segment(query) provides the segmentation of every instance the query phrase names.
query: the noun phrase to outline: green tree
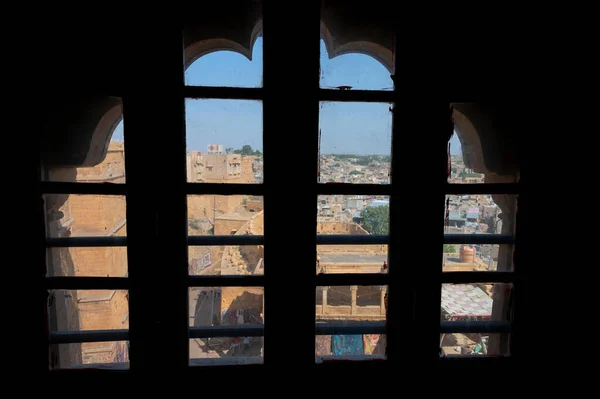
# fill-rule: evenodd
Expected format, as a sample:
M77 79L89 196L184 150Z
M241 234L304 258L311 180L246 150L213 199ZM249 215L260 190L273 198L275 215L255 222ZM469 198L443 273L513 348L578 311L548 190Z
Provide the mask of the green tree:
M253 151L251 146L249 145L244 145L241 150L241 155L253 155L254 152Z
M457 251L456 246L454 245L448 244L444 244L443 247L443 252L446 253L456 253Z
M365 157L361 157L354 162L353 163L357 165L365 166L369 164L371 161L370 159Z
M350 175L363 175L364 173L360 171L352 171L351 170Z
M382 206L374 207L367 207L361 211L361 217L363 220L362 225L370 234L377 235L381 235L388 234L389 230L389 207L387 204Z
M262 152L260 150L256 150L254 151L250 145L245 145L240 149L238 149L234 151L231 151L235 154L239 154L245 156L253 155L258 156L262 156Z

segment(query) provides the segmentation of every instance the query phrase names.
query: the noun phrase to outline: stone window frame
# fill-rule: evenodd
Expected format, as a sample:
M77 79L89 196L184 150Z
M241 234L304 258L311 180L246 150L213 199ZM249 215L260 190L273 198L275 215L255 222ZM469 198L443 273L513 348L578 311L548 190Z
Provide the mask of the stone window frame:
M389 92L333 91L320 89L318 93L318 101L367 101L396 102L405 101L396 90ZM264 90L243 89L183 87L184 97L203 98L234 98L255 99L269 96L258 93ZM358 275L352 276L319 276L312 281L313 286L359 283L369 285L388 284L392 292L394 287L400 287L392 277ZM58 184L47 184L42 185L42 193L87 193L118 194L127 192L126 187L93 187L88 185ZM507 183L491 183L458 187L446 186L443 194L456 193L476 193L495 194L518 193L518 185ZM117 332L87 332L83 334L49 334L53 343L82 342L92 340L123 340L129 337L129 333ZM48 278L46 287L89 287L96 288L107 284L116 289L128 286L126 282L113 279L92 281L84 278L71 279L67 278ZM447 275L440 272L436 283L451 282L485 281L496 280L500 282L514 281L516 277L510 272L506 272L482 275L476 273ZM320 194L344 194L373 193L392 194L394 182L387 187L339 185L321 186L316 189ZM204 43L191 53L195 55L186 58L187 64L207 52L225 49L236 49L241 53L248 53L248 46L222 39L215 39ZM354 48L349 43L336 48L326 40L327 47L331 49L330 54L341 54L353 52L362 52L372 56L384 64L389 63L379 47L373 45L371 51L363 44ZM233 284L243 286L251 285L264 286L266 281L260 276L249 276L239 280L212 278L212 284L206 285ZM449 331L455 327L469 332L478 328L482 331L507 331L511 326L478 325L473 324L453 327L445 326L441 323L436 332ZM234 185L225 185L217 191L225 193L242 193L269 196L262 188ZM359 242L353 237L336 240L326 236L317 236L316 243L325 244L329 242L349 244ZM349 333L359 332L360 328L333 328L321 329L321 333L332 331ZM215 242L209 239L195 237L187 240L188 244L200 245ZM392 245L402 242L399 236L393 234L385 240L374 242L379 244L388 243ZM189 337L204 335L217 336L214 331L189 330L193 333ZM227 239L223 237L220 243L232 245L242 245L247 242L235 241L240 238ZM262 327L244 331L245 336L265 333ZM400 308L398 300L393 295L389 306L393 310ZM195 187L187 193L203 193L209 188L207 184L204 188ZM432 110L441 121L441 115L447 116L442 107ZM241 330L229 330L218 331L218 334L242 334ZM410 298L418 292L418 283L411 286ZM89 155L83 163L87 165L96 163ZM454 237L444 237L443 243L453 243ZM400 131L399 124L394 122L394 135ZM399 148L394 148L393 159L399 155ZM110 245L126 245L124 240ZM98 124L97 130L107 124L103 122ZM52 245L59 243L47 240L47 244ZM321 24L327 35L332 35ZM264 245L264 236L259 241ZM257 29L258 24L253 27L253 32ZM103 155L95 154L101 160ZM255 280L249 285L249 279ZM94 134L95 140L100 135ZM393 330L399 331L396 325ZM378 326L377 331L383 331ZM392 225L394 217L392 213Z

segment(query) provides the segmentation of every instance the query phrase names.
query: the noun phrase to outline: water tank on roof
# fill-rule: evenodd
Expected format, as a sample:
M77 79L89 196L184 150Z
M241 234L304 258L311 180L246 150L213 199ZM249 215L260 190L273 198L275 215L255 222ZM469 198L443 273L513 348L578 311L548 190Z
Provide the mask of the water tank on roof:
M460 248L460 262L463 263L475 263L475 249L467 245L462 245Z

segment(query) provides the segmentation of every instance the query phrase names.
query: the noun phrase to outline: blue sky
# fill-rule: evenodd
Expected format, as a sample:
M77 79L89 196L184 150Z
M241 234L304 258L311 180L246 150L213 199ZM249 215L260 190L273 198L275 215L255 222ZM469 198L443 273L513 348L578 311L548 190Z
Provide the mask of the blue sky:
M450 151L451 155L462 155L461 144L456 132L455 132L450 141Z
M205 152L209 144L221 144L226 148L238 149L247 144L262 151L262 105L260 101L229 100L203 100L187 99L186 105L187 149ZM388 104L374 103L321 103L319 124L322 134L321 153L389 154L391 143L391 115ZM185 73L186 85L245 87L260 87L262 83L262 37L258 37L253 49L252 62L239 54L228 51L215 52L202 57L193 63ZM360 54L345 54L329 60L323 41L321 41L321 87L330 88L342 85L349 85L356 89L391 90L393 86L389 73L379 62L368 56ZM123 124L119 123L112 138L123 140ZM454 155L461 148L454 137L450 147Z

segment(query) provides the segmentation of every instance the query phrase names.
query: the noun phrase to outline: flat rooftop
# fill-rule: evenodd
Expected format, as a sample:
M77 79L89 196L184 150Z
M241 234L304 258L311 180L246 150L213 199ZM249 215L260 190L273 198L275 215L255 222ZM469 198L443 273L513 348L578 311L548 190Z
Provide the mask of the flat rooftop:
M385 261L387 261L388 255L367 255L359 254L361 255L353 254L337 254L335 255L320 255L320 262L323 263L374 263L381 264Z
M245 212L241 213L229 213L218 216L215 217L216 220L248 220L252 219L252 217L257 215L257 212Z

